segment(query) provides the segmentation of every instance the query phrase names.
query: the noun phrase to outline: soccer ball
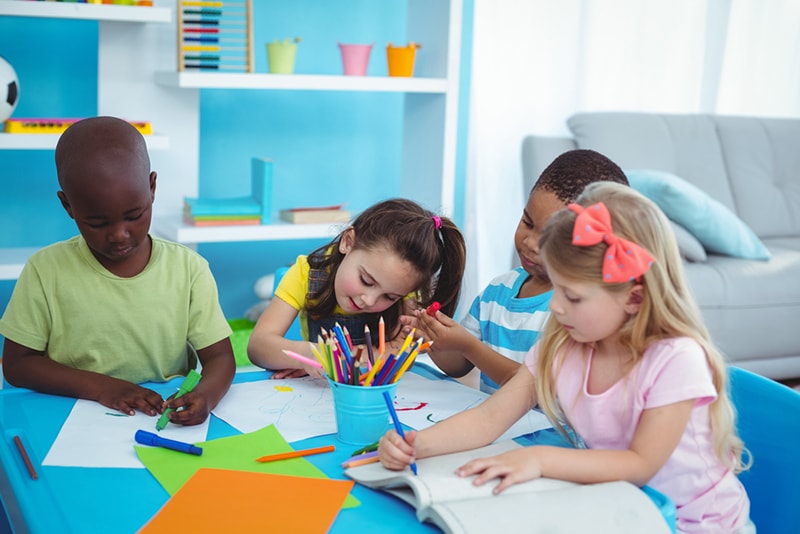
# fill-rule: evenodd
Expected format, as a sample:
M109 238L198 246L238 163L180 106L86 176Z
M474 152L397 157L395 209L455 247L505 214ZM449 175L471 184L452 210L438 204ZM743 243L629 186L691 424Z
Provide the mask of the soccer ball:
M0 55L0 122L3 122L11 116L18 102L19 96L19 83L17 75L12 66Z

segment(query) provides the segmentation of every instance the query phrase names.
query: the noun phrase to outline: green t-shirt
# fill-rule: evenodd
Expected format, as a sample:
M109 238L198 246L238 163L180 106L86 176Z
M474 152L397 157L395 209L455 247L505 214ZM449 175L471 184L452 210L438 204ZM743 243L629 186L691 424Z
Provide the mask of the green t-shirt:
M153 237L150 261L142 272L131 278L121 278L106 270L94 257L81 235L40 250L29 258L16 284L10 301L0 323L0 334L26 347L44 352L52 359L70 367L93 371L135 383L165 381L187 372L197 364L195 352L230 336L231 331L219 305L216 283L205 260L187 247Z

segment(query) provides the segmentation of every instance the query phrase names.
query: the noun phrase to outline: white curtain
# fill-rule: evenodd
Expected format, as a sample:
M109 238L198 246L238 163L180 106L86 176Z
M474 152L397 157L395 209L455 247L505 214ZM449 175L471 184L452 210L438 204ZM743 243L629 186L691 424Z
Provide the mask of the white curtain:
M509 269L513 255L513 235L528 193L522 190L520 143L525 135L568 135L565 120L577 111L621 110L684 113L702 112L747 115L800 117L800 0L474 0L474 29L467 181L465 233L468 241L469 264L465 290L466 305L495 276Z

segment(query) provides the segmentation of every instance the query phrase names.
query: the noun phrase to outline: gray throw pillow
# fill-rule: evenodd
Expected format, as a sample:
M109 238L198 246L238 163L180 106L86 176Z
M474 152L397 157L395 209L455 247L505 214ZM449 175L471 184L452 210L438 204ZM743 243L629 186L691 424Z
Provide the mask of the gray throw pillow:
M707 254L702 244L686 228L671 220L670 221L676 239L681 256L690 262L705 262L707 259Z

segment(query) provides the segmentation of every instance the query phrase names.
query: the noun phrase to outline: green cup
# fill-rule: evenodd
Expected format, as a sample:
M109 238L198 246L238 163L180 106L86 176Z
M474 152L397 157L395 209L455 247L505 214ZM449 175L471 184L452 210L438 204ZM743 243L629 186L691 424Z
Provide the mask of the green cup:
M292 74L294 71L294 67L297 49L297 43L299 39L290 40L285 39L281 41L277 40L266 45L267 51L269 72L277 74Z

